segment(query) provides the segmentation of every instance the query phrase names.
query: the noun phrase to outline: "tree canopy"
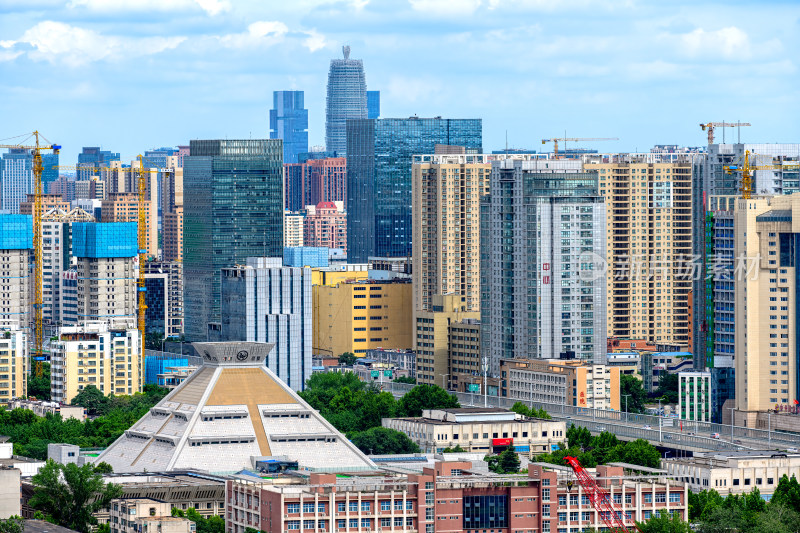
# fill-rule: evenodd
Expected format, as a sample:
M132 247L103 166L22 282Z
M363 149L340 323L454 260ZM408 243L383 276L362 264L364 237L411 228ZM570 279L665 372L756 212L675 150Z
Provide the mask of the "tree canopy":
M553 418L548 414L546 410L533 407L531 409L522 402L516 402L511 408L510 410L522 415L533 418L547 419L549 420Z
M633 375L624 374L620 376L620 404L623 411L627 408L627 412L634 413L644 413L644 405L646 401L647 394L643 387L642 381ZM625 395L629 395L626 402Z
M356 433L351 440L363 453L380 455L383 454L396 454L419 453L420 449L408 436L401 432L396 430L382 427L373 427L368 430Z
M417 417L421 416L424 409L452 408L457 408L461 406L455 396L451 395L442 388L435 385L422 384L416 386L404 395L397 403L397 416L410 417Z
M41 400L49 401L51 398L51 370L50 363L44 362L42 364L42 377L38 377L32 374L28 379L28 396Z
M30 506L43 513L48 520L59 525L84 533L88 533L97 522L93 515L102 508L107 507L112 499L121 497L123 493L121 486L105 483L101 474L95 471L94 465L87 464L80 467L75 464L60 464L48 459L46 463L32 479L34 493L30 501Z
M338 356L339 365L344 366L353 366L357 359L354 353L348 352L344 352Z
M485 457L484 459L488 464L489 469L494 472L499 474L514 473L518 473L520 468L520 460L518 455L512 448L508 448L497 455L490 455Z
M561 443L558 449L551 452L537 457L537 461L560 465L564 465L564 457L569 456L576 457L584 467L590 468L600 464L605 464L611 462L624 462L653 468L657 468L660 464L660 452L645 440L640 439L630 442L619 441L615 435L609 432L603 432L597 436L592 436L588 429L571 424L566 434L567 443Z
M171 510L172 516L180 517L184 517L194 522L196 527L196 533L225 533L225 522L223 517L215 515L205 518L194 508L190 508L185 511L174 508Z

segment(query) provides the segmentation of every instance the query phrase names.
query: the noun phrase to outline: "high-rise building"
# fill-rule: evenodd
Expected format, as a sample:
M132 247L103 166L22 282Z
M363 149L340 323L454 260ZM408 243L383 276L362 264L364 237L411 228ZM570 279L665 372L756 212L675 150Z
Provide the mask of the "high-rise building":
M48 184L47 189L43 188L43 193L59 195L67 202L72 202L75 198L75 187L76 181L74 176L59 176L56 180Z
M346 182L347 166L345 158L337 157L318 159L310 159L301 163L285 165L286 210L299 211L309 205L316 205L321 202L329 202L346 201Z
M183 179L182 156L173 155L167 158L166 167L170 172L161 173L162 187L161 211L162 215L162 257L164 261L182 261L183 245Z
M281 258L257 258L247 258L246 266L222 269L221 297L222 315L220 341L243 341L273 343L274 347L265 362L266 366L294 390L303 390L307 379L311 376L312 311L311 268L284 267Z
M607 280L607 333L612 337L644 339L655 344L688 345L689 327L688 293L691 287L691 201L691 183L692 161L690 155L664 160L657 154L624 155L585 159L584 169L598 173L600 192L606 203L606 259L609 266Z
M306 210L307 214L304 221L304 236L303 241L305 246L333 248L338 248L347 251L347 216L343 209L343 202L321 202L313 206L309 205Z
M367 91L367 118L372 119L376 119L380 117L380 91Z
M490 156L480 155L415 155L412 168L413 192L413 257L414 301L416 310L431 311L435 295L456 294L465 297L464 303L467 311L480 311L480 201L487 192L491 167Z
M368 349L383 348L410 349L413 344L413 310L411 284L404 279L387 281L367 280L346 280L335 285L313 286L313 326L314 330L313 351L317 354L337 356L347 351L363 358Z
M28 361L27 324L21 328L18 320L1 320L0 325L0 350L3 355L3 366L4 370L0 376L0 401L7 403L14 398L22 398L27 396Z
M693 255L700 258L708 258L706 247L711 244L706 238L707 221L710 210L708 199L713 196L725 196L734 197L741 194L740 172L726 173L725 166L740 163L746 151L750 151L752 163L762 166L774 166L755 171L752 193L761 195L790 194L800 191L800 170L797 165L800 158L800 143L771 144L763 143L732 143L708 144L707 153L695 155L692 179L693 205L692 231ZM711 326L714 310L705 308L708 300L701 296L706 293L708 279L707 272L710 266L707 261L701 261L692 285L693 298L692 323L693 354L709 353L715 341L706 333L714 331ZM695 370L701 371L710 366L704 357L695 357ZM716 390L716 385L712 383L712 390Z
M279 257L284 248L283 221L283 168L282 143L276 140L191 140L191 156L184 156L184 240L183 244L185 333L188 340L203 340L207 338L208 323L219 323L220 269L242 264L248 257Z
M0 162L0 208L9 214L20 214L20 205L33 190L32 157L29 150L21 149L10 149L2 158Z
M350 262L366 263L370 257L410 257L412 253L412 155L433 154L437 144L464 146L468 152L478 153L482 151L482 123L480 119L452 119L411 117L406 119L375 119L347 120L347 141L349 153L347 167L348 258Z
M146 333L157 332L163 334L164 338L179 337L183 332L183 288L182 265L179 261L147 261L145 265L146 305Z
M139 195L133 192L128 193L111 193L101 203L101 222L134 222L138 225L139 217ZM158 256L158 236L155 203L151 200L145 199L145 216L147 221L146 242L147 255L154 258ZM150 177L155 182L155 176Z
M450 390L450 356L451 336L450 325L469 319L476 320L480 318L479 312L467 310L466 296L456 294L436 295L431 299L430 310L415 309L414 314L414 351L417 355L417 377L418 383L439 385ZM479 371L480 367L474 370Z
M481 202L481 301L482 353L488 358L491 372L498 373L500 360L523 357L547 359L572 356L599 364L604 363L606 354L606 291L605 272L595 269L606 257L604 232L597 232L605 223L605 203L599 194L597 172L582 170L580 161L539 159L534 156L516 155L493 163L489 192Z
M97 199L101 200L105 198L105 182L95 175L89 179L85 180L76 181L75 186L75 199Z
M120 153L116 153L109 151L100 150L100 147L83 147L82 151L78 156L78 161L77 180L87 179L97 174L97 170L90 170L94 168L109 167L111 162L120 160Z
M140 336L136 329L112 326L104 322L89 322L79 326L68 326L60 328L57 335L58 340L51 342L51 397L54 402L69 403L81 390L92 384L104 394L131 395L142 390L143 380L141 365L138 361L140 350L139 342Z
M366 82L362 60L350 59L350 46L343 46L343 59L331 59L327 88L326 125L326 150L334 151L340 156L346 156L347 150L347 137L346 128L348 119L364 119L368 118Z
M42 194L42 214L46 213L52 209L56 209L66 211L70 211L70 202L64 201L60 195L50 194ZM32 215L35 201L35 194L27 194L25 201L20 203L20 214L25 215Z
M678 393L679 416L683 420L690 420L706 422L711 422L711 373L707 371L701 372L695 372L687 371L678 373L679 382Z
M137 224L133 222L99 223L75 222L72 226L72 254L77 266L77 324L101 321L111 324L120 324L126 327L135 327L138 314L138 303L136 285L138 276L137 255L138 248ZM65 316L63 322L75 325Z
M308 151L308 111L304 107L304 91L273 91L273 108L269 112L270 130L270 139L283 139L284 164L297 163L299 153Z
M304 224L305 214L302 212L294 212L284 211L284 242L286 247L299 247L304 245Z
M174 156L178 153L178 149L173 147L162 147L145 151L143 155L144 165L147 168L162 169L167 167L167 161L169 157Z
M22 215L0 214L0 278L4 281L0 286L0 321L10 320L15 321L23 328L29 326L31 301L30 263L33 237L33 224L32 217L28 215Z

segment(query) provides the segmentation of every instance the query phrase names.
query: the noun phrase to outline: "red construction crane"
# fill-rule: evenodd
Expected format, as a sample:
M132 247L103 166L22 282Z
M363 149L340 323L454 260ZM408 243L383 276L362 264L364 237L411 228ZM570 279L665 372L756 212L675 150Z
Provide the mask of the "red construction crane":
M563 459L570 466L571 466L577 478L585 493L607 527L612 531L621 531L626 533L641 532L638 527L634 525L632 529L626 526L623 521L623 511L615 504L607 491L598 486L594 478L583 468L578 459L568 456Z

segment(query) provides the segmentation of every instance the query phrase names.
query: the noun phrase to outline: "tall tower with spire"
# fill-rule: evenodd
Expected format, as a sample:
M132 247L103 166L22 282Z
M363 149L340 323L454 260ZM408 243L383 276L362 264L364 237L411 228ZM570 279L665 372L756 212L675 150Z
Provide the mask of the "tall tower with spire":
M368 118L367 105L367 94L364 70L362 60L350 59L350 46L343 46L343 59L331 59L327 88L326 127L326 151L336 151L338 156L346 156L347 141L346 136L346 119L361 119Z

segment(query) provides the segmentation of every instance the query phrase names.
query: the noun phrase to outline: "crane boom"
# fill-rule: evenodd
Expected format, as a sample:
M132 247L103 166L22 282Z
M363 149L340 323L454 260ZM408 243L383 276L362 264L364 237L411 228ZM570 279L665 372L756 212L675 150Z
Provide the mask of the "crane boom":
M751 126L750 123L743 122L739 122L731 123L722 121L724 122L713 122L701 123L700 126L703 131L707 131L709 145L714 143L714 129L718 127L734 127Z
M736 172L741 172L740 186L740 190L743 199L750 199L753 191L753 178L755 170L792 170L796 169L796 165L785 165L773 163L768 165L755 165L751 164L751 153L748 149L740 159L741 165L736 163L723 167L725 172L729 174ZM753 152L752 156L754 160L756 156Z
M593 477L589 475L582 466L577 458L568 456L563 459L573 470L585 493L605 524L611 531L615 530L630 533L634 531L641 533L638 527L634 525L633 531L623 523L623 512L613 501L608 492L598 485Z
M597 141L601 141L620 140L617 138L580 138L558 137L559 138L542 139L542 144L545 144L549 142L554 142L554 158L558 160L558 142L566 142Z
M33 300L34 320L34 346L32 357L35 363L34 370L36 377L42 377L43 371L42 361L44 360L43 343L43 267L42 214L42 183L41 179L43 168L41 152L50 149L55 155L60 152L61 146L54 144L44 145L40 144L40 137L44 139L38 131L33 131L28 138L33 137L35 141L33 145L16 144L12 145L0 144L0 148L31 150L33 158L32 166L34 191L33 220L33 244L35 261L34 276L34 296Z

